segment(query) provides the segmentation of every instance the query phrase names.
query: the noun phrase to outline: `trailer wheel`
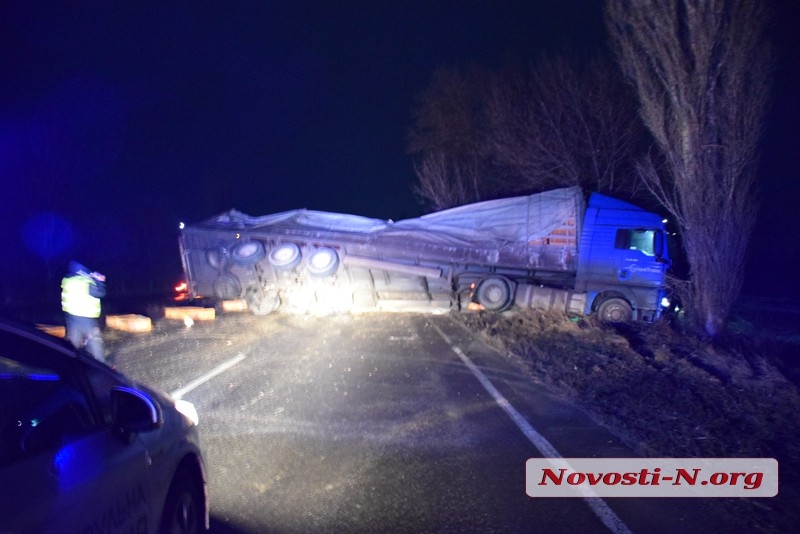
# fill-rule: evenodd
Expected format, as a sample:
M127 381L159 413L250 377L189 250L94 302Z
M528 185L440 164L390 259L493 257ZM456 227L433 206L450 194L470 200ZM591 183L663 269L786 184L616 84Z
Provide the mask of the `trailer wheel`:
M632 321L632 307L627 301L621 298L609 298L601 303L598 308L598 317L602 322L611 323L619 323Z
M505 278L497 276L486 278L481 282L476 291L475 298L479 304L483 306L484 309L492 311L502 311L508 308L512 302L512 294L510 282Z
M234 262L239 265L246 266L252 265L265 257L266 253L264 245L261 241L253 240L251 241L244 241L236 244L231 251L231 256Z
M241 298L242 292L242 287L237 277L231 274L226 274L221 275L214 283L213 287L215 295L219 298L224 300Z
M281 271L293 269L301 260L301 252L299 246L293 243L285 243L277 246L270 251L269 256L269 262L274 268Z
M320 247L312 252L306 259L306 266L310 274L321 277L332 275L337 270L339 263L339 257L335 250L329 247Z
M247 302L249 310L256 316L267 315L277 310L280 306L280 299L277 292L273 290L265 291L262 296L255 290L248 290L245 298Z
M205 254L206 260L209 265L219 270L223 270L226 266L228 262L228 250L223 246L216 246L206 250Z

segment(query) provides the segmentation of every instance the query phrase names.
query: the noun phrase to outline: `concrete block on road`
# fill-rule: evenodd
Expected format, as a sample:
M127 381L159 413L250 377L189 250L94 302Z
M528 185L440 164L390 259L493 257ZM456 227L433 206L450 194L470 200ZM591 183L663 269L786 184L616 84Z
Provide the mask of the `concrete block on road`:
M164 310L166 319L171 319L184 320L188 318L201 321L208 320L214 320L216 315L214 308L194 307L186 306L184 307L166 307Z
M36 324L37 329L42 331L53 336L63 338L65 337L65 326L52 325L40 324Z
M236 312L245 311L248 309L246 300L242 299L237 299L233 300L226 300L222 301L222 312Z
M145 316L133 314L129 314L125 315L110 315L106 316L106 327L114 329L129 332L147 332L152 330L152 323L150 318Z

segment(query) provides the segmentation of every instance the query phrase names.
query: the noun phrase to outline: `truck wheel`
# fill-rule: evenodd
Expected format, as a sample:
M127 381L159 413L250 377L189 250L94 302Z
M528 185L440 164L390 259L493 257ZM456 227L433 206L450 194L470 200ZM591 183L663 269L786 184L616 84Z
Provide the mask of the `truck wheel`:
M252 241L246 241L238 243L232 248L231 255L233 261L239 265L246 266L252 265L265 257L266 253L264 245L261 241L254 240Z
M335 250L329 247L320 247L311 253L306 260L306 266L310 274L321 277L332 275L337 270L339 263L339 257Z
M293 269L301 260L301 252L299 246L293 243L285 243L277 246L270 251L269 256L269 262L274 268L281 271Z
M222 274L214 283L214 292L217 297L224 300L241 298L242 290L241 285L238 279L234 275L228 274Z
M632 307L627 301L621 298L611 298L602 302L598 308L598 317L602 322L611 323L629 322L632 318Z
M511 305L512 299L512 295L510 282L506 279L502 277L488 277L481 282L476 291L475 298L479 304L483 306L484 309L492 311L501 311L506 309Z

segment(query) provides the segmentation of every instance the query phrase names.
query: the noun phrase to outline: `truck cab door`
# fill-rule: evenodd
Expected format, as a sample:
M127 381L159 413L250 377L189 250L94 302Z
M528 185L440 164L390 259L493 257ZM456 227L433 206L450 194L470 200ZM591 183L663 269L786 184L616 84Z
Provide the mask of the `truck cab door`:
M635 229L623 228L616 231L614 246L614 269L617 282L625 285L659 287L663 284L666 269L670 266L663 230L639 228Z

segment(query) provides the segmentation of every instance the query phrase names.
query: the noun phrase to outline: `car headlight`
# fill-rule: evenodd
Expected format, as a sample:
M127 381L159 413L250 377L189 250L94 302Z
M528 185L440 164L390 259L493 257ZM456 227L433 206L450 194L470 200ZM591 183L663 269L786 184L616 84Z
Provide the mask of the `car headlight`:
M661 300L661 306L664 308L669 308L671 304L670 299L667 297L663 297Z
M199 417L196 409L194 405L190 402L186 401L182 399L174 400L174 406L177 411L189 419L195 425L199 425Z

